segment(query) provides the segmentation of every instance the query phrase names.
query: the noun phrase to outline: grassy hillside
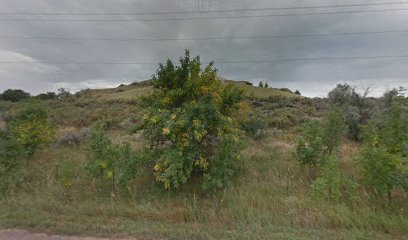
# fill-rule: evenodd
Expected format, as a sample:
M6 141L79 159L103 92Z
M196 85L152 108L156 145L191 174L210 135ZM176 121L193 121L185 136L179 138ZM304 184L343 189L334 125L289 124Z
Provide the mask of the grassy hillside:
M192 183L176 191L164 191L160 184L155 183L152 171L146 171L124 189L115 188L109 181L92 181L85 173L84 169L86 157L84 149L85 133L98 119L104 119L109 123L108 130L109 137L117 144L128 140L136 151L148 146L139 134L129 134L129 127L139 122L142 116L139 98L152 91L152 86L132 85L113 89L85 90L75 96L60 100L42 101L49 109L52 123L57 129L57 142L36 155L26 163L26 180L22 187L0 197L0 228L23 228L35 231L43 231L56 233L101 236L133 236L139 239L369 239L406 239L408 232L408 214L405 196L396 197L391 207L372 209L366 200L357 201L350 206L341 203L336 204L315 198L311 192L307 174L293 158L293 146L301 124L309 119L320 119L327 113L328 105L324 100L303 98L287 92L242 85L247 91L248 101L252 103L255 131L245 139L246 145L239 164L239 173L232 186L220 191L202 193ZM356 176L355 157L360 150L359 143L347 141L342 146L342 170L352 176ZM0 102L0 109L4 116L11 114L29 103L25 102L14 103Z
M129 100L136 99L142 96L145 96L151 93L153 89L149 80L138 83L129 85L122 85L116 88L109 89L87 90L83 91L90 97L97 99L101 98L108 100ZM236 85L240 87L245 90L245 92L248 97L267 98L273 96L298 97L300 96L289 92L276 89L268 88L261 88L253 86L248 85L242 82L237 82L229 80L224 80L226 84L231 83Z

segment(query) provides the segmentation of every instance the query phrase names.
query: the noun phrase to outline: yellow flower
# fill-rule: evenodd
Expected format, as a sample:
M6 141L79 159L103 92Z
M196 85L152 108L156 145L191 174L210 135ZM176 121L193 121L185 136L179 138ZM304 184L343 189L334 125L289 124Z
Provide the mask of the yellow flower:
M167 179L165 182L164 180L164 188L167 190L171 189L170 188L170 183Z
M151 119L151 122L155 124L158 122L157 116L153 116Z
M107 175L110 180L113 176L113 172L114 171L110 170Z
M171 120L173 120L177 117L176 114L172 114L171 116Z
M158 165L157 163L154 167L155 172L156 171L159 171L160 169L159 163Z
M205 158L201 157L199 158L201 159L196 160L195 165L198 166L204 170L207 170L209 165L208 161Z
M163 133L164 135L168 135L170 133L170 129L168 127L164 127L166 128L163 128Z
M107 167L107 166L106 162L104 162L100 164L100 166L102 169L106 169Z

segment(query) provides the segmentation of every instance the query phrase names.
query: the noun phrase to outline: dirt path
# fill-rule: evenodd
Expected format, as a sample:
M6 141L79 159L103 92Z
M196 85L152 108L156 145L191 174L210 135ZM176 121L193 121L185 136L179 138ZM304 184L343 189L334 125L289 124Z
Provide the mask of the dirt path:
M8 230L1 230L0 228L0 239L3 240L136 240L134 239L112 238L102 238L86 237L64 236L51 235L43 234L36 234L23 230L12 229Z

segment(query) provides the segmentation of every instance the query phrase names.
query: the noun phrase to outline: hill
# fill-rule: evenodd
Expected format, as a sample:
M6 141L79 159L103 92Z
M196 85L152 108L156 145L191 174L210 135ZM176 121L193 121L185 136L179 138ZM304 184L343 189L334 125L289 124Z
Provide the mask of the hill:
M151 82L144 81L111 89L84 90L72 96L56 100L40 100L41 104L47 106L51 123L56 129L56 142L46 149L37 153L25 163L25 181L20 187L0 197L0 228L21 228L36 232L45 232L61 234L112 237L135 237L139 239L372 239L405 239L408 233L408 219L404 194L399 192L390 208L382 207L372 208L368 200L357 200L350 205L317 199L312 193L308 173L294 158L293 149L299 134L301 125L310 119L321 120L328 112L330 105L325 99L310 99L280 90L254 87L244 82L235 83L247 90L247 102L251 104L251 112L249 121L245 128L247 135L242 141L247 144L241 153L238 174L233 184L220 191L201 193L193 183L175 191L163 191L162 186L156 183L151 171L139 169L142 174L122 188L115 186L110 179L91 180L86 173L86 141L91 128L98 120L104 120L107 126L106 133L114 144L129 142L132 149L137 152L150 146L140 133L132 129L141 122L143 109L140 104L140 97L149 94L152 90ZM361 149L361 143L345 140L341 148L341 170L351 176L358 176L355 159ZM31 103L27 100L16 103L0 101L0 109L3 117L7 118Z
M113 99L129 100L136 99L142 96L146 96L152 92L152 80L146 80L127 85L123 85L123 84L116 88L104 89L91 90L91 89L81 91L79 94L86 93L88 97L105 99L106 100L115 100ZM217 77L225 84L233 84L238 86L245 90L245 92L248 97L261 98L266 98L274 96L294 97L296 98L300 96L290 92L277 89L269 88L262 88L250 85L250 83L246 81L241 81L227 80L221 77Z

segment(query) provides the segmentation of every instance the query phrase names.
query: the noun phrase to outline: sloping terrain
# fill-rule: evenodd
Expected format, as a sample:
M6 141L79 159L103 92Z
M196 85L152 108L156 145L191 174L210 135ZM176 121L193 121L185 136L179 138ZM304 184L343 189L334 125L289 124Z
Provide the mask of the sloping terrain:
M27 229L33 232L48 232L53 234L104 237L134 237L138 239L352 239L406 239L408 226L407 212L401 199L395 198L393 209L371 209L368 204L356 202L352 207L323 201L315 198L311 193L307 174L293 157L293 147L301 124L310 119L321 119L327 112L329 105L325 100L304 98L288 92L272 89L259 88L242 83L237 83L247 89L247 101L252 104L251 124L245 148L241 154L239 174L232 185L220 191L206 193L198 192L194 185L188 185L174 192L163 191L162 187L155 182L152 172L147 171L135 180L125 189L118 189L108 181L90 181L84 170L86 159L85 145L87 133L96 121L103 119L108 123L108 136L115 143L130 142L133 149L137 150L148 146L139 134L132 134L129 130L141 120L142 111L139 100L153 89L148 84L142 83L112 89L86 90L66 99L42 101L48 108L52 124L57 128L57 139L55 143L26 162L27 176L26 182L18 189L0 198L0 228L14 228ZM354 159L360 148L357 143L346 141L341 149L344 160L341 164L342 170L355 176ZM29 102L12 103L0 101L0 108L5 115L15 113Z

